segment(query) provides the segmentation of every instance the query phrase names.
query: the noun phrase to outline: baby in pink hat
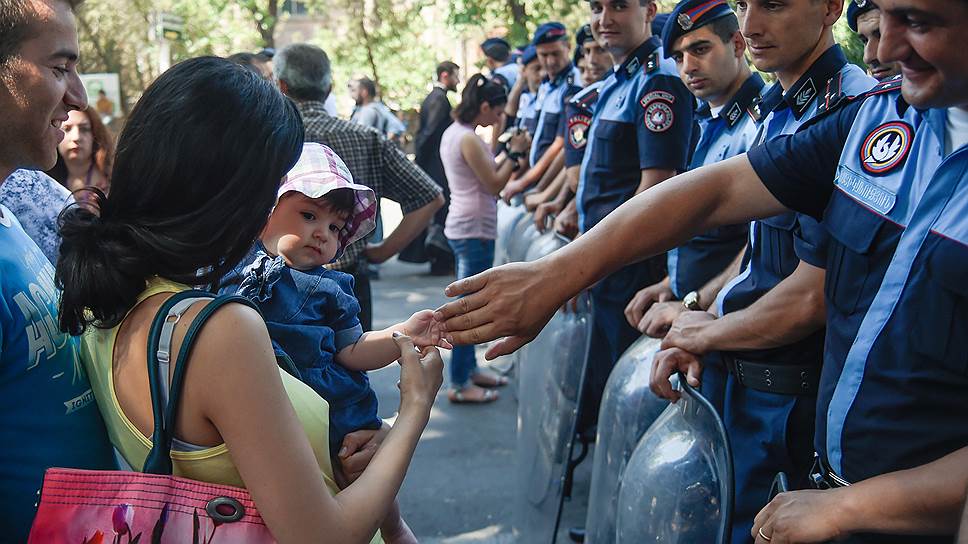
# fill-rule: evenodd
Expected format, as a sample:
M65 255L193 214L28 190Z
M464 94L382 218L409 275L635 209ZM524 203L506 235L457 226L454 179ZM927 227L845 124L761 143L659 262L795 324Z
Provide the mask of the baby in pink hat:
M277 203L260 238L263 250L242 273L238 293L254 301L263 313L280 364L310 386L329 403L331 453L338 459L344 437L349 433L363 429L380 429L383 423L377 415L377 400L365 372L387 366L399 358L401 352L392 338L394 330L410 336L417 347L435 346L450 348L430 310L419 311L406 321L383 330L364 333L358 318L360 307L353 290L353 276L323 267L338 258L347 246L365 236L374 228L377 208L375 194L370 188L355 183L344 162L328 147L315 143L306 143L299 160L280 185ZM387 542L415 541L396 507L381 529Z

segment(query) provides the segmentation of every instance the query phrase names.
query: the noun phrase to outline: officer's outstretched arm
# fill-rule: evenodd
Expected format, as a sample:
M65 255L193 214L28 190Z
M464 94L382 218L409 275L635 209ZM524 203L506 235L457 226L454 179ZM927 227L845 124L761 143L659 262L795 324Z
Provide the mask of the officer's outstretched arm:
M545 258L530 263L502 266L452 284L445 290L448 296L469 295L439 308L436 317L444 322L452 343L473 344L508 337L488 350L488 358L512 352L533 339L560 306L571 297L623 266L665 251L713 227L740 223L777 214L786 210L762 183L744 154L726 161L688 172L652 187L625 203L577 240Z
M949 454L934 462L907 470L893 472L873 477L847 487L822 491L811 490L783 493L777 496L756 516L751 534L755 536L761 530L775 542L824 542L855 533L926 534L954 535L957 531L968 482L968 446Z

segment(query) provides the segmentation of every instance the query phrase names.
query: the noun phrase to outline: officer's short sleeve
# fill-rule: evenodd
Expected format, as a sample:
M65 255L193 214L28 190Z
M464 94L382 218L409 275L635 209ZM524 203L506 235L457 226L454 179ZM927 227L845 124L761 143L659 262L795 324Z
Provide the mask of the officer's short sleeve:
M665 75L655 75L647 78L637 98L638 102L636 121L640 169L661 168L682 171L687 169L692 145L691 138L693 127L693 97L678 78Z
M780 136L751 149L748 153L748 157L755 172L767 188L784 206L820 220L832 192L836 168L848 135L863 101L858 99L829 114L806 123L796 134Z
M826 268L827 256L828 234L825 228L811 217L803 214L797 214L798 225L794 237L794 249L799 259L818 268Z

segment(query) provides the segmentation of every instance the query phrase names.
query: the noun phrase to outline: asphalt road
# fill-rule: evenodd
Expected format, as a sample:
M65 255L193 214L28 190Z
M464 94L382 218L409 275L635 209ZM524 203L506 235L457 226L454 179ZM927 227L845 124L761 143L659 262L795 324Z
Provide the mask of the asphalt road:
M437 544L491 543L500 544L515 542L512 532L512 518L515 499L515 477L514 462L517 403L511 392L514 382L501 390L501 398L489 405L455 405L448 402L446 396L447 369L445 366L445 385L438 396L430 421L420 441L399 497L404 517L422 543ZM379 280L373 282L374 310L374 327L384 328L404 320L417 310L436 307L444 302L443 287L453 279L427 276L428 265L413 265L393 260L381 266ZM559 543L569 542L565 534L567 527L583 524L590 477L590 455L576 472L573 496L565 505ZM370 374L372 385L379 397L381 418L391 418L399 407L399 394L396 386L400 368L395 364ZM449 365L449 352L444 351L444 363ZM479 364L484 360L482 347L479 353Z

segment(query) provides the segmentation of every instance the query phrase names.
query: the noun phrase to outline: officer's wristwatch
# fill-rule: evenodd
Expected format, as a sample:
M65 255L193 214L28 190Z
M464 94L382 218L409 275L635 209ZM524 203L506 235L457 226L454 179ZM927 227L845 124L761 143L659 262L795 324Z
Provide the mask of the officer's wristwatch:
M682 302L685 309L693 311L699 311L704 309L700 304L700 294L696 291L692 291L685 295Z

